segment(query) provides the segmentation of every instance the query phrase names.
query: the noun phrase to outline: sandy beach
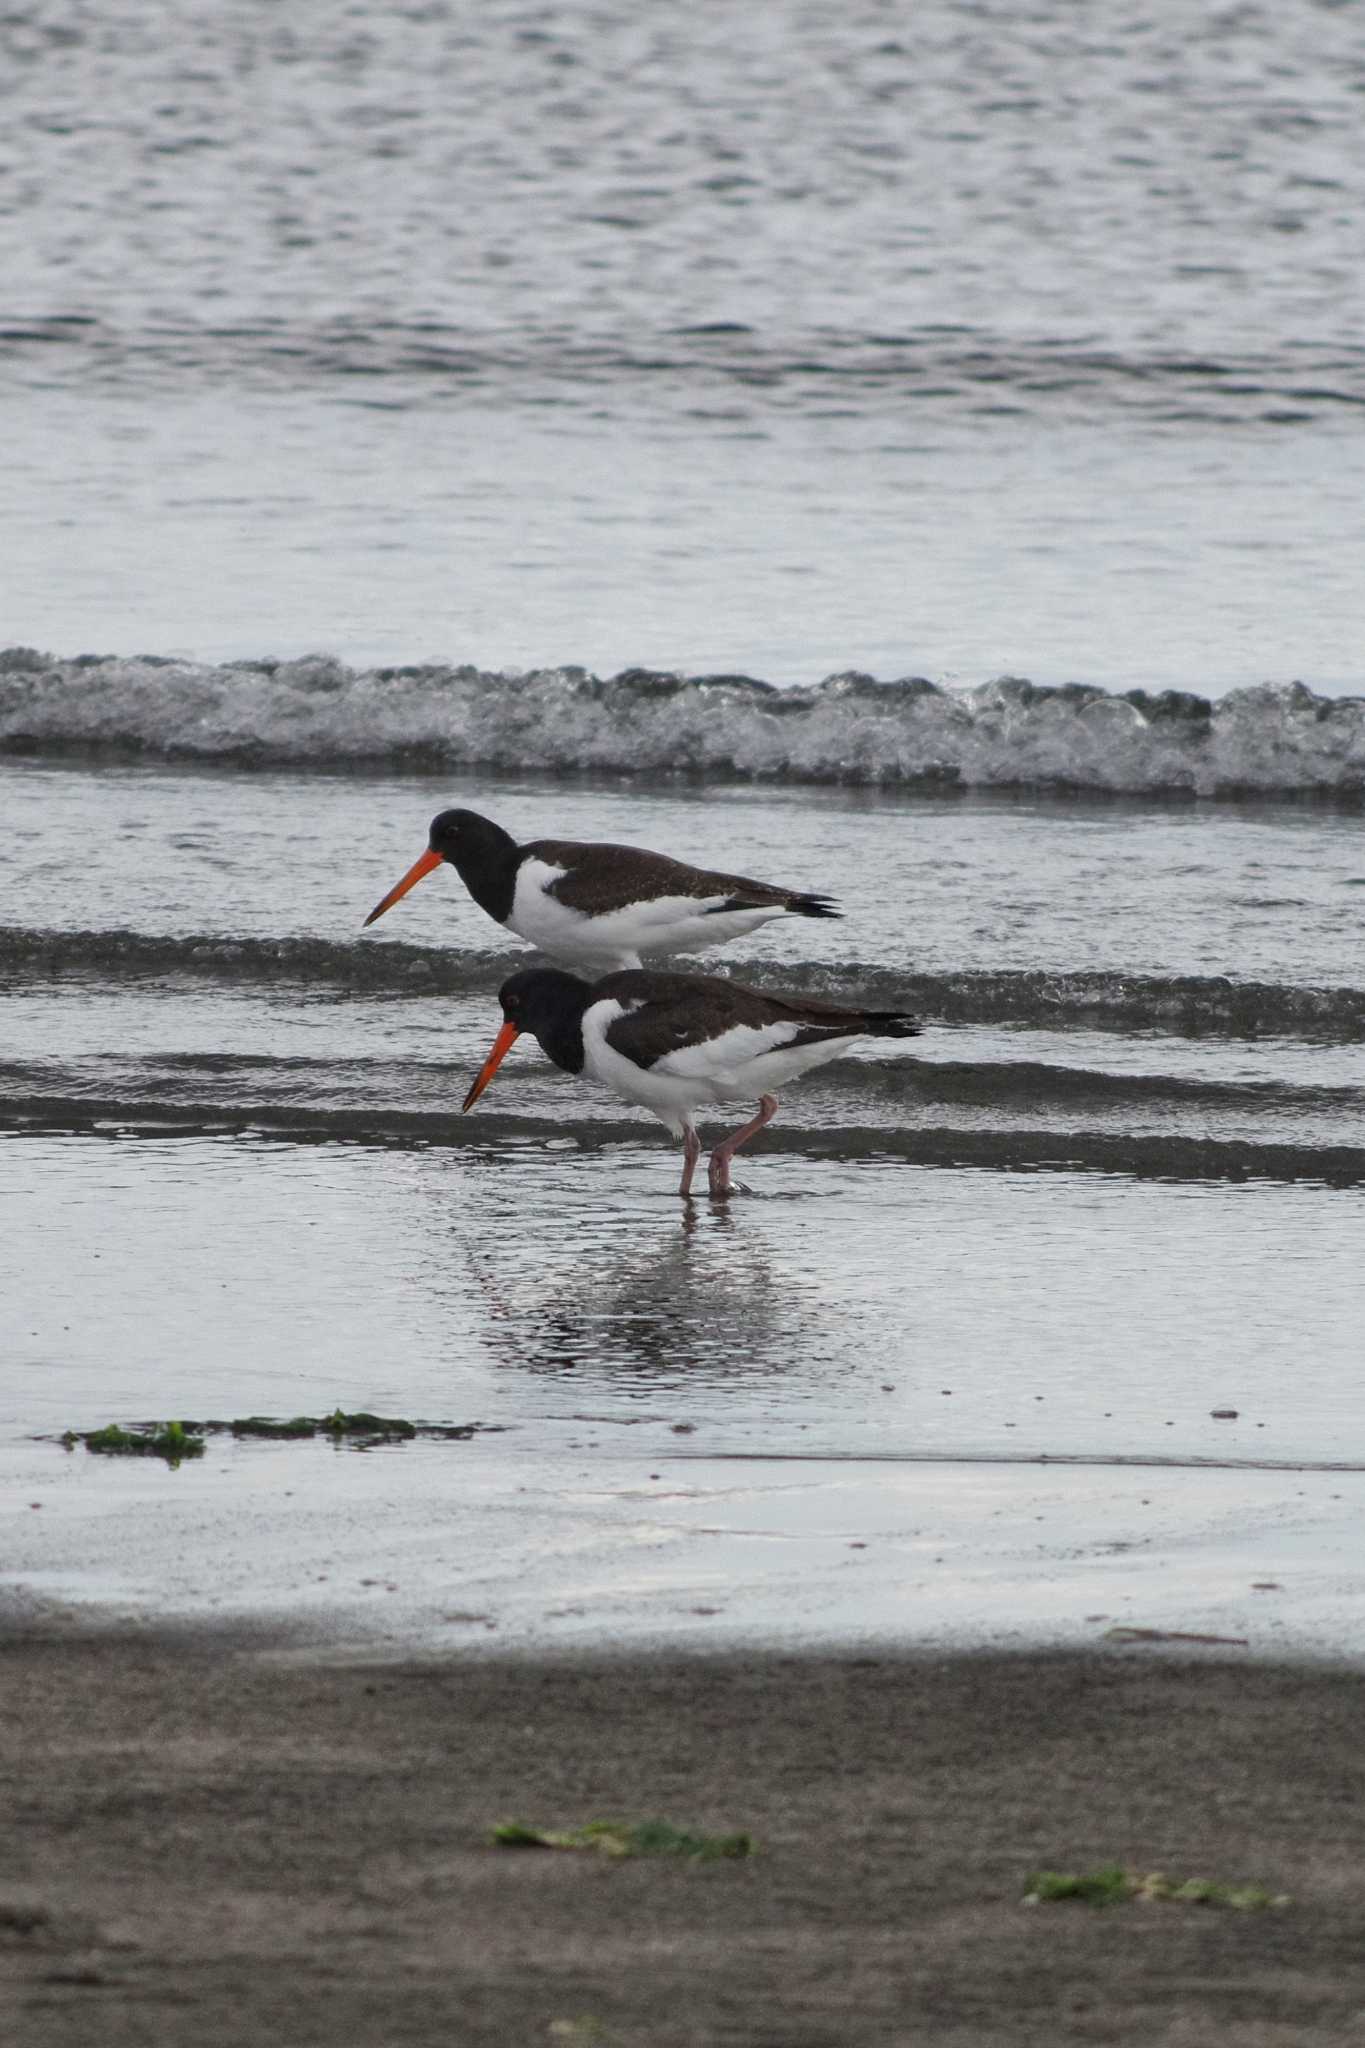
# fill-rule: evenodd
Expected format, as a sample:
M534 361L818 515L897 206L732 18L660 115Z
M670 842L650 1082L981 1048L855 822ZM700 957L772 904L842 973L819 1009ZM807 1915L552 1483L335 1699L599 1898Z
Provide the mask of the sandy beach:
M752 2048L858 2048L858 2044L1149 2043L1284 2048L1359 2040L1365 2001L1360 1895L1361 1673L1133 1647L1072 1654L489 1657L329 1664L263 1634L104 1626L32 1604L11 1607L2 1630L4 1806L12 1821L0 1905L0 2037L23 2048L294 2044L740 2044ZM489 1826L511 1816L545 1828L659 1816L698 1830L752 1832L760 1853L739 1862L609 1858L488 1846ZM1291 1903L1259 1912L1169 1902L1025 1905L1026 1877L1039 1866L1079 1872L1110 1864L1264 1885Z

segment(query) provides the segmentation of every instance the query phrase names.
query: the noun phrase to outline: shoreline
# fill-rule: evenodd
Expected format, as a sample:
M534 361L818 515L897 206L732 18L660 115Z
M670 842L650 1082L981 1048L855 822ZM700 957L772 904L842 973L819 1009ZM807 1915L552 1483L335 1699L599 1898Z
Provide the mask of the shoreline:
M570 1651L335 1663L281 1629L109 1625L38 1600L0 1609L6 1701L0 1740L13 1853L0 1895L0 2034L33 2048L153 2041L161 2048L256 2048L259 2042L470 2045L568 2040L624 2048L720 2043L786 2048L1126 2041L1292 2048L1353 2038L1365 1994L1359 1934L1360 1670L1133 1650L802 1653ZM612 1817L753 1834L760 1854L713 1864L491 1849L488 1828L510 1817L554 1829ZM1256 1912L1163 1903L1025 1906L1026 1877L1040 1867L1082 1872L1110 1863L1289 1893L1286 1907Z
M9 1446L0 1463L7 1503L0 1511L0 1614L51 1599L138 1630L202 1624L293 1629L330 1655L406 1659L464 1653L475 1642L507 1655L591 1654L606 1640L640 1656L684 1651L961 1654L979 1644L1000 1651L1102 1650L1113 1629L1235 1641L1245 1662L1308 1658L1365 1659L1365 1589L1356 1564L1365 1474L1280 1468L1087 1464L1050 1459L907 1461L867 1455L783 1455L773 1446L682 1449L671 1410L660 1406L605 1443L606 1423L530 1419L457 1443L419 1441L368 1451L212 1437L206 1457L177 1473L153 1459L107 1460L41 1443Z

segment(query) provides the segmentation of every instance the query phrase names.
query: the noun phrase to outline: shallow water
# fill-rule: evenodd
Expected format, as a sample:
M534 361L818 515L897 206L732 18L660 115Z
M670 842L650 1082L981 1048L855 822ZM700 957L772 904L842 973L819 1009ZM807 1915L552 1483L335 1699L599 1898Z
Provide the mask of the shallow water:
M416 853L444 786L432 778L26 763L5 767L9 895L26 916L0 935L0 1165L10 1197L3 1280L10 1583L141 1611L266 1612L371 1644L518 1643L658 1637L1091 1640L1115 1620L1241 1636L1263 1648L1359 1648L1365 1625L1353 1589L1365 1428L1357 1381L1365 998L1355 981L1356 818L1273 806L1169 807L482 780L481 800L519 829L611 834L774 871L838 890L847 920L761 934L709 964L748 978L918 1002L925 1033L891 1058L865 1048L793 1090L741 1170L752 1195L682 1210L669 1140L521 1047L472 1117L455 1110L497 1021L493 990L520 955L442 873L369 934L358 919ZM206 1458L167 1474L60 1450L61 1430L166 1416L320 1413L340 1404L486 1427L472 1439L368 1453L211 1440ZM1256 977L1205 970L1243 959Z
M1119 972L1129 977L1225 976L1292 986L1357 985L1365 901L1365 830L1357 813L1269 804L1087 803L1079 798L939 798L854 790L770 789L723 782L680 787L534 781L466 768L437 775L216 773L108 764L72 768L0 761L0 801L7 827L0 852L11 929L282 940L303 937L371 949L417 944L479 954L505 951L505 935L471 903L451 871L434 876L362 938L364 914L425 846L429 816L452 801L471 801L524 840L545 836L630 842L819 890L840 900L842 922L787 921L746 941L746 957L804 965L937 971Z
M612 835L828 890L842 901L842 921L788 920L700 963L741 979L917 1009L923 1036L892 1056L869 1043L788 1093L764 1150L1004 1167L1076 1163L1145 1176L1319 1178L1351 1185L1365 1174L1358 935L1362 828L1355 815L1254 805L1186 806L872 796L865 792L589 787L482 778L479 800L521 834ZM6 1019L0 1114L7 1127L271 1129L298 1138L469 1146L488 1136L595 1144L613 1130L643 1131L614 1098L559 1074L527 1042L469 1122L456 1109L497 1027L493 990L524 957L443 869L367 933L361 917L422 847L429 811L454 791L430 778L9 764L0 774L11 829L0 864L26 920L0 929L0 983Z
M1281 1653L1360 1652L1359 1523L1365 1500L1365 1410L1357 1390L1359 1201L1304 1186L1144 1184L1125 1176L960 1172L867 1161L765 1158L753 1198L681 1212L651 1148L496 1143L460 1153L251 1140L12 1137L0 1150L19 1225L0 1251L4 1354L4 1585L129 1612L275 1616L328 1644L381 1649L658 1641L1098 1641L1115 1625L1195 1631ZM370 1449L209 1439L206 1455L174 1469L63 1450L55 1438L74 1421L328 1412L334 1403L479 1428L468 1439Z
M726 1209L677 1203L666 1162L640 1145L493 1144L461 1152L270 1146L256 1141L37 1139L7 1142L3 1166L24 1224L6 1249L11 1428L59 1430L89 1417L324 1412L336 1404L451 1423L478 1420L532 1432L547 1421L589 1417L599 1434L640 1426L639 1451L847 1456L1217 1459L1365 1464L1365 1409L1356 1392L1359 1197L1328 1202L1312 1187L1141 1185L1123 1177L953 1172L900 1163L769 1158L745 1171L755 1193Z

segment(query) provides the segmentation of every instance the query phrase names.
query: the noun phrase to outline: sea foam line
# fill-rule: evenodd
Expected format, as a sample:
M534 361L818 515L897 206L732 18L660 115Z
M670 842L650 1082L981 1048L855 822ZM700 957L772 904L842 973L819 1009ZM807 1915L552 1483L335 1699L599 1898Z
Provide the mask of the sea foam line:
M352 669L328 657L205 665L150 656L59 659L20 647L0 654L0 751L56 753L95 750L243 767L357 765L408 772L463 767L535 772L754 779L930 789L1059 788L1109 795L1316 795L1365 801L1365 698L1320 696L1299 683L1240 689L1214 701L1186 691L1112 693L1085 684L1045 687L1008 675L967 690L947 690L920 676L884 681L849 671L809 687L782 689L745 676L701 676L634 669L606 679L571 665L523 672L452 666Z

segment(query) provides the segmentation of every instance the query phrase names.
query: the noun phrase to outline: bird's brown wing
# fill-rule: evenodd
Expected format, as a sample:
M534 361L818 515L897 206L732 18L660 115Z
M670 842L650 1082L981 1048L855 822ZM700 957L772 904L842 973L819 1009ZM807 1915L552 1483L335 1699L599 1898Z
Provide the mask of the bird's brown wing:
M918 1030L914 1020L901 1012L873 1012L796 997L769 995L719 977L630 970L609 976L594 985L594 999L617 1000L626 1010L607 1027L606 1038L611 1047L643 1068L651 1066L668 1054L721 1039L728 1031L742 1029L771 1032L773 1045L802 1045L862 1035L910 1036Z
M797 892L739 876L698 868L645 849L609 844L540 839L522 849L523 853L568 871L547 890L566 907L590 915L601 915L662 896L722 900L716 908L783 908L800 903L826 902L824 897L808 898Z

